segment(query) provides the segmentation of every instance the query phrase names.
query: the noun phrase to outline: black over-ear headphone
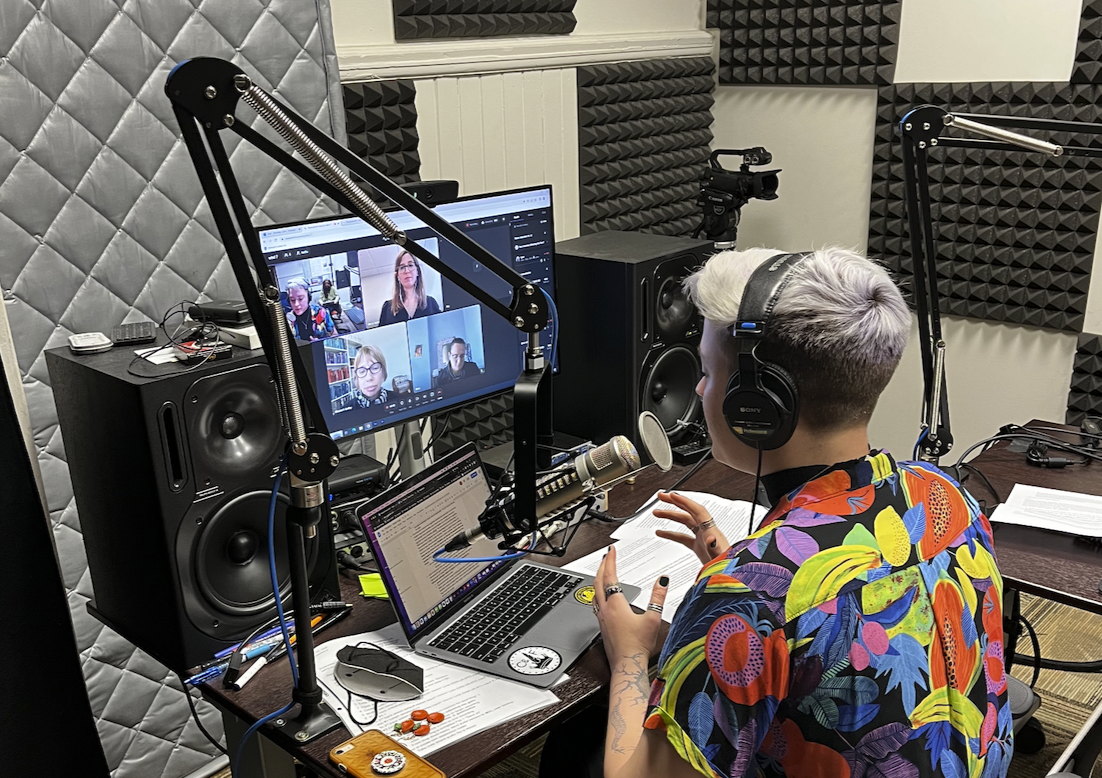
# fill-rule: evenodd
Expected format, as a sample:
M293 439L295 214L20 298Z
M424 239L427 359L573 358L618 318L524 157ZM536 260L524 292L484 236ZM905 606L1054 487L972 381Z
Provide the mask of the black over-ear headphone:
M763 361L756 353L757 346L765 337L770 317L781 293L793 277L793 271L809 254L782 254L769 259L755 270L746 285L732 333L739 348L736 365L730 378L723 404L723 413L733 432L743 443L762 450L773 450L787 443L796 427L799 409L799 395L794 381L785 369L773 363Z

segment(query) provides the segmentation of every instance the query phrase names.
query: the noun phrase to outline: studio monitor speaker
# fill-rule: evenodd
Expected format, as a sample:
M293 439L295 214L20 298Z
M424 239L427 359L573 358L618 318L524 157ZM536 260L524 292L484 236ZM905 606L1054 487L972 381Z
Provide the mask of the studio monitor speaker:
M641 411L653 411L674 440L702 418L695 387L700 377L699 346L703 320L682 289L682 282L715 251L710 241L630 232L604 231L556 244L556 279L559 326L560 373L554 379L554 429L599 443L619 433L637 441L636 420Z
M132 350L122 348L95 355L73 355L67 348L47 351L47 359L94 590L91 612L136 645L176 671L190 668L237 641L276 614L268 563L268 515L274 478L284 446L275 386L264 357L235 349L233 359L214 361L193 369L137 363L131 375ZM339 585L330 521L322 521L306 548L312 597L339 600ZM285 528L286 495L278 495L274 547L282 598L289 604L290 585Z

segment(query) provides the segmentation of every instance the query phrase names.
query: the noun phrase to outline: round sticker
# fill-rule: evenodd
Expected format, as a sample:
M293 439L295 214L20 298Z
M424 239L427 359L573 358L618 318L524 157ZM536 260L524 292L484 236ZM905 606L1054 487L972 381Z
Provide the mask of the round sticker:
M590 605L593 603L595 595L595 587L591 585L577 589L574 593L575 599L581 603L586 605Z
M541 675L549 673L558 668L562 660L561 655L556 651L547 647L531 646L514 651L510 656L508 662L510 667L517 672L526 675Z
M406 763L406 759L404 755L397 751L393 750L387 750L379 753L374 756L371 766L376 773L387 775L396 773L402 770Z

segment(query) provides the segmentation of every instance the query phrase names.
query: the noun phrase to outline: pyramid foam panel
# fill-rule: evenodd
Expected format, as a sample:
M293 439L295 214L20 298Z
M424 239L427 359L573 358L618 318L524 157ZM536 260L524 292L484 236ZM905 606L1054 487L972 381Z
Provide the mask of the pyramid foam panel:
M1102 164L1095 160L1065 156L1057 159L1029 152L982 151L941 146L927 155L935 245L937 282L943 314L1075 331L1082 330L1099 215ZM884 258L900 275L901 286L910 293L912 268L908 226L905 218L902 149L896 130L901 117L914 107L928 103L951 111L1097 122L1102 112L1098 105L1098 87L1090 85L1023 83L899 85L879 89L873 164L869 254ZM1063 145L1092 145L1100 142L1092 137L1055 134L1047 138ZM941 137L959 134L951 130Z
M400 185L419 180L420 161L418 153L417 113L415 106L415 88L413 80L384 80L342 84L349 149Z
M1102 0L1084 0L1080 20L1080 27L1071 79L1072 83L1102 84Z
M719 31L719 84L820 85L887 85L893 82L899 31L901 1L851 0L707 0L706 25Z
M622 62L577 68L581 229L582 234L608 230L639 231L670 235L689 235L701 220L696 199L699 189L698 181L710 153L714 64L709 57Z
M1102 416L1102 335L1082 333L1078 337L1076 353L1074 359L1065 423L1079 425L1087 415Z
M512 440L513 436L513 399L511 391L461 406L449 412L433 417L433 434L435 438L433 445L434 457L440 457L469 442L474 442L479 450L485 450Z
M567 34L572 33L577 23L573 11L576 0L393 0L395 37L398 41L405 40L448 38L476 38L513 35L544 35Z

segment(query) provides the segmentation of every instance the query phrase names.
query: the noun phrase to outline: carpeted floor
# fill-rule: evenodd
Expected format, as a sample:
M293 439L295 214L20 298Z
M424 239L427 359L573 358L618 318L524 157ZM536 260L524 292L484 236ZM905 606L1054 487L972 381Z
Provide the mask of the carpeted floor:
M1015 754L1008 778L1042 778L1092 711L1102 700L1102 674L1083 674L1041 670L1036 688L1042 697L1042 704L1036 715L1042 724L1046 737L1046 746L1040 753L1033 755ZM1102 618L1072 608L1036 598L1024 597L1022 611L1037 631L1043 655L1054 659L1073 660L1090 660L1102 658ZM481 778L537 778L542 738L484 773ZM1013 669L1014 675L1028 682L1032 674L1032 665L1020 664ZM1022 639L1018 650L1024 654L1030 651L1028 640ZM230 771L226 770L213 778L230 778Z

